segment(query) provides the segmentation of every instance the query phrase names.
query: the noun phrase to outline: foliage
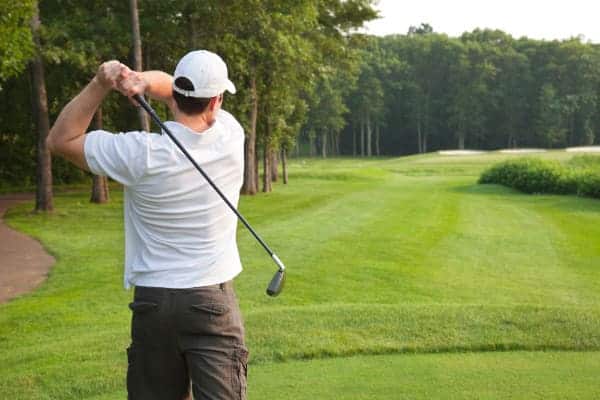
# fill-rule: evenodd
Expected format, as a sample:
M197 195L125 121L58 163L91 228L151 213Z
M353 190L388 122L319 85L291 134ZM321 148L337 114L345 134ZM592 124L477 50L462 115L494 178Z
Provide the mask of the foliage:
M576 168L570 168L556 161L544 160L533 158L528 158L505 161L494 166L483 172L479 180L480 184L499 184L515 188L527 193L541 193L572 194L600 198L600 169L598 168L600 157L584 156L580 158L575 158L569 163Z
M588 145L600 142L600 47L577 39L549 42L519 38L497 30L477 29L454 38L438 33L426 23L411 28L407 34L376 37L355 32L364 22L377 17L371 0L320 0L316 1L230 0L168 0L139 3L145 68L172 71L177 60L192 48L205 48L223 55L239 93L226 98L225 107L234 113L249 133L254 109L258 110L256 138L259 150L310 146L312 154L408 154L449 148L558 147ZM50 121L90 78L101 61L114 58L130 63L131 51L128 2L114 0L100 1L51 0L40 3L43 54L46 66ZM5 95L12 102L0 106L0 181L13 183L32 181L34 165L25 158L35 150L30 114L29 79L24 69L30 54L28 19L29 1L0 4L3 25L0 34L0 77ZM133 107L118 96L112 96L103 104L106 129L125 131L138 128ZM165 107L155 105L162 117L168 117ZM252 97L251 82L256 82L257 98ZM15 158L25 160L20 167L13 167ZM54 172L59 181L63 172L60 168ZM75 174L65 166L66 175Z
M236 95L227 97L226 108L234 113L248 132L251 128L252 97L249 89L251 80L256 82L259 108L257 140L266 146L291 148L308 116L308 101L312 99L319 80L336 79L332 94L336 100L334 123L338 132L343 122L341 115L345 109L341 100L346 90L339 80L350 79L356 68L345 68L355 61L353 50L348 46L349 32L376 16L372 0L321 0L289 1L255 0L233 1L166 0L159 2L139 2L139 9L145 68L172 71L178 59L186 52L198 47L218 52L228 64L231 76L239 89ZM131 57L129 3L115 0L83 2L72 0L50 0L40 3L42 26L42 46L46 69L50 116L51 122L65 104L86 84L102 61L116 58L128 64ZM0 50L18 48L22 53L8 53L1 59L8 71L5 75L0 70L0 79L9 78L8 86L28 87L28 77L21 68L28 59L27 45L20 46L14 35L23 34L23 40L29 40L26 7L31 2L21 2L17 5L5 5L10 12L1 15L11 29L26 26L25 30L0 30ZM32 153L34 146L30 116L30 102L27 95L19 94L13 104L0 108L2 143L11 147L5 152L18 153ZM138 128L133 107L117 96L112 96L103 104L105 129L125 131ZM8 158L1 158L0 181L26 182L32 179L33 165L28 162L21 168L12 168ZM62 170L55 170L55 176L61 179ZM17 143L22 144L22 149L13 148Z
M574 168L581 169L588 169L600 172L600 157L596 155L591 155L579 155L572 158L568 160L567 165Z
M364 47L369 56L361 58L361 71L369 67L381 85L384 95L383 113L374 118L383 128L381 137L383 153L388 155L419 153L440 149L465 148L491 149L521 147L543 147L556 148L600 143L600 47L577 39L547 42L524 38L516 39L502 31L475 29L456 38L434 32L430 25L424 24L420 27L412 27L406 35L391 35L381 38L372 38L376 45ZM352 154L353 134L361 124L359 116L364 112L364 106L351 95L347 97L346 104L351 108L346 118L347 127L342 134L342 154ZM389 68L381 68L386 64L402 66L397 72L391 74ZM367 96L362 103L378 102L378 97ZM382 51L386 58L378 58L377 53Z
M22 73L27 63L33 54L33 44L31 35L30 22L33 12L33 6L34 2L30 0L13 1L9 0L0 0L0 84L5 80L18 75ZM3 87L0 85L0 91Z

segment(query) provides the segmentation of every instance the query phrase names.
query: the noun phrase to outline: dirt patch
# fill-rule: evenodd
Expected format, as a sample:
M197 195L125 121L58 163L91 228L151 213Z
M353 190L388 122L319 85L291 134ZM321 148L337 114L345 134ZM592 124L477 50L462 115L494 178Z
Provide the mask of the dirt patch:
M8 208L21 202L31 200L34 195L28 194L0 195L0 277L0 303L3 303L24 293L30 292L37 287L47 278L49 270L55 264L55 259L45 251L39 242L27 236L8 227L4 222L3 217Z

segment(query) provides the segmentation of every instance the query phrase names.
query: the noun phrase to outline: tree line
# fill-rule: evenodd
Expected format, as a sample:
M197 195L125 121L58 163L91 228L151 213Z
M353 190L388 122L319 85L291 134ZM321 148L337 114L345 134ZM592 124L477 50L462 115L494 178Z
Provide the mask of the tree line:
M372 0L136 0L124 1L29 0L0 3L0 96L0 186L24 186L35 183L47 191L49 180L59 183L81 182L89 176L58 159L50 160L38 133L55 118L62 107L87 83L103 60L118 59L134 68L155 69L171 72L179 58L191 49L204 48L222 55L239 92L226 98L226 108L239 119L246 131L244 194L271 190L271 182L281 177L287 183L287 155L321 156L342 155L364 156L421 153L447 148L558 147L598 143L599 131L600 48L578 38L551 42L512 37L502 31L478 29L456 38L434 32L428 24L410 28L406 34L377 37L359 33L357 29L377 15ZM148 120L121 97L113 93L103 104L91 127L115 131L146 129ZM94 177L94 191L107 191L106 182ZM162 118L169 118L167 108L154 104Z
M431 25L412 26L407 34L382 37L363 36L359 70L351 89L345 88L340 100L330 94L327 87L318 92L328 98L326 105L317 109L317 114L308 119L301 136L301 154L326 156L330 154L359 156L412 154L445 149L491 149L525 147L561 148L569 146L591 145L600 142L600 50L599 44L585 43L580 38L558 41L544 41L513 37L499 30L475 30L454 38L433 32ZM339 103L337 114L327 109ZM333 119L334 114L341 117L340 121Z

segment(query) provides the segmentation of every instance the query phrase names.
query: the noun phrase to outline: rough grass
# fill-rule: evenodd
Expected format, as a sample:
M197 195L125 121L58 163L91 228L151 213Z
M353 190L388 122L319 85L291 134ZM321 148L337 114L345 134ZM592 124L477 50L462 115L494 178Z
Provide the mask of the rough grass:
M295 160L290 163L291 185L278 185L273 193L242 199L241 210L288 267L288 281L283 293L274 300L263 293L276 267L241 226L238 236L245 272L235 281L246 321L252 366L250 392L253 398L294 398L283 389L305 398L384 398L387 366L413 362L424 371L414 383L415 388L438 382L427 375L426 362L405 353L492 352L499 350L541 350L600 351L600 201L569 196L527 196L496 185L477 186L478 173L494 162L514 156L493 154L459 157L428 156L370 160ZM88 192L62 193L56 200L56 213L47 216L30 214L31 205L23 205L9 212L9 224L39 238L59 260L46 283L37 291L0 307L0 398L29 399L123 398L129 313L126 305L132 293L122 290L123 235L121 194L113 191L113 202L102 207L88 204ZM594 393L588 377L598 374L598 365L561 352L555 353L556 374L539 375L538 384L552 387L557 377L574 369L582 373L581 379L564 381L583 393ZM423 391L423 396L455 398L504 398L512 396L485 390L493 379L491 375L467 378L464 391ZM439 370L440 379L463 379L468 372L464 359L479 356L484 363L510 366L512 353L494 353L497 358L481 355L431 355L458 368L453 373ZM542 353L518 353L534 373L543 369ZM369 373L336 393L326 388L344 386L362 362ZM539 157L567 161L571 156L563 152L548 152ZM342 356L388 354L389 361L378 363L381 358L336 358ZM285 387L283 377L295 375L304 385ZM282 378L268 379L270 370L282 370ZM470 397L480 378L480 396ZM323 384L326 371L338 370ZM360 390L376 395L358 397Z

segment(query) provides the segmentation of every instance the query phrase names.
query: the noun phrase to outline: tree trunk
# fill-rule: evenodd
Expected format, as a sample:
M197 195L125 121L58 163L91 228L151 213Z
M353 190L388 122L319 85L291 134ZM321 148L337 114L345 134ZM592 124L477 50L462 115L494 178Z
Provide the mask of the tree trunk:
M352 125L352 139L353 157L356 157L357 153L356 138L356 128L354 122Z
M282 171L283 179L283 183L286 184L288 183L287 158L286 151L282 146L281 153Z
M132 29L134 64L134 70L138 71L142 71L142 52L141 37L139 25L139 16L137 0L130 0L130 9ZM140 107L138 107L138 115L142 130L148 132L150 129L150 125L147 113Z
M367 156L370 157L372 156L372 145L371 147L372 141L372 130L370 118L370 114L368 112L367 115Z
M46 144L46 139L50 129L49 125L47 97L44 68L41 56L41 47L39 35L40 24L38 3L34 3L34 12L31 21L31 26L32 36L35 48L35 54L30 64L30 68L32 83L32 107L38 135L37 148L36 185L36 196L35 211L53 211L52 172L51 155Z
M316 155L315 142L315 137L311 135L309 138L309 153L310 157L314 157Z
M364 157L365 153L364 144L364 138L365 134L364 129L365 123L363 118L361 116L360 127L360 153L361 157Z
M108 180L106 176L101 176L93 175L92 180L93 180L91 193L90 202L100 204L107 203L109 199L108 184ZM94 129L98 130L103 129L102 116L102 109L103 108L99 107L94 115L93 124Z
M325 131L323 131L321 135L321 154L322 158L326 158L327 156L327 132Z
M260 164L258 160L258 153L256 153L256 157L254 165L254 180L256 188L256 191L258 191L259 177L259 164Z
M421 122L420 117L418 117L417 122L417 126L418 144L418 152L419 154L423 153L422 145L422 141Z
M376 124L375 127L375 139L376 155L379 156L380 156L380 129L379 124Z
M463 150L464 150L465 146L465 137L464 133L460 132L459 131L458 140L458 149Z
M272 188L271 187L271 168L270 163L271 159L270 152L271 154L270 146L266 142L264 146L263 157L263 181L262 192L271 192Z
M256 84L256 79L253 73L250 84L251 84L250 90L251 92L252 105L250 119L250 131L247 133L245 145L245 159L244 180L242 188L242 194L255 195L258 189L258 182L256 170L257 163L256 160L256 132L258 112L258 98Z
M272 182L277 182L278 180L278 152L274 151L271 151L271 163L270 161L271 167L271 178Z

